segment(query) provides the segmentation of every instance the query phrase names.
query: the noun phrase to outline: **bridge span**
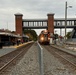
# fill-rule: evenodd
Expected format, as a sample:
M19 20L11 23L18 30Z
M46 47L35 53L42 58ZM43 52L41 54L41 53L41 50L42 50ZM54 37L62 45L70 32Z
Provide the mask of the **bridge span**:
M48 23L47 19L23 19L23 28L30 29L39 29L37 28L41 29L46 28L44 29L48 28ZM54 28L65 28L65 18L55 18L54 21ZM75 28L76 26L76 18L68 18L67 20L67 24L66 28Z
M50 32L50 34L54 34L54 29L57 29L57 28L62 29L62 28L73 28L74 30L73 32L74 32L74 35L75 35L76 32L76 18L67 18L67 24L66 27L65 27L65 18L54 18L54 14L52 13L51 14L47 14L48 17L47 19L23 19L22 17L23 17L23 14L17 13L17 14L15 14L15 25L16 25L16 33L19 34L22 36L23 35L23 32L25 29L47 29ZM73 37L74 37L74 36ZM76 36L75 37L76 37Z

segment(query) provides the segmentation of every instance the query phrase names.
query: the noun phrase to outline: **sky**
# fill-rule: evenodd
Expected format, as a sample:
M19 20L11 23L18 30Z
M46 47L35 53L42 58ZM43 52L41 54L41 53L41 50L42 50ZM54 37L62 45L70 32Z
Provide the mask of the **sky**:
M0 0L0 29L8 29L12 31L15 31L15 18L14 14L18 13L22 13L23 15L23 19L47 19L47 14L50 13L54 13L54 15L55 13L54 18L64 18L65 16L65 2L67 1L68 5L68 6L72 6L72 8L68 8L68 17L73 18L75 18L76 16L76 0L4 0ZM39 31L37 28L36 32L39 34L40 29Z

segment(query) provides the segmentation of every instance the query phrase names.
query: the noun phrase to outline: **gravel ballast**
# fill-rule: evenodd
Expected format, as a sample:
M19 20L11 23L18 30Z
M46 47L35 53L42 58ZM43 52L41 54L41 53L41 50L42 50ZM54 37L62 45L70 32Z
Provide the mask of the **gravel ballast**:
M10 69L9 73L5 74L1 74L4 75L40 75L39 69L39 65L38 58L39 57L38 54L38 48L36 44L34 44L27 52L24 56L16 66L12 67L12 69ZM45 49L43 49L43 55L44 69L44 75L76 75L76 72L70 72L70 70L65 68L65 64L64 66L61 62L60 64L60 60L59 62L57 58L56 58L50 53Z
M66 65L64 65L56 58L50 53L46 50L44 48L44 53L43 51L44 55L44 65L45 75L50 75L52 72L52 75L76 75L76 71L73 71L73 72L69 70L69 69L64 66ZM50 48L50 50L51 50L51 49Z

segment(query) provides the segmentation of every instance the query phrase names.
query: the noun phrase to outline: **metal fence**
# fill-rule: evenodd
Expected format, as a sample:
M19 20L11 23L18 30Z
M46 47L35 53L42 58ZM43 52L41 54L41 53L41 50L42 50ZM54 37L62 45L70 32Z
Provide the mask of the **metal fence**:
M43 62L43 49L38 42L39 41L37 41L39 52L39 65L40 69L39 67L40 71L40 75L44 75L44 71Z

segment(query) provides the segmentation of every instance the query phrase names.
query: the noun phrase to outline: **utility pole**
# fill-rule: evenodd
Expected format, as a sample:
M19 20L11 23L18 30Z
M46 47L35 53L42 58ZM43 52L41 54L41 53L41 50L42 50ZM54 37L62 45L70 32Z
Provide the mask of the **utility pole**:
M67 6L67 0L65 3L65 42L66 40L66 32L67 20L67 8L72 8L72 6Z
M65 42L66 40L66 32L67 20L67 1L65 4Z

